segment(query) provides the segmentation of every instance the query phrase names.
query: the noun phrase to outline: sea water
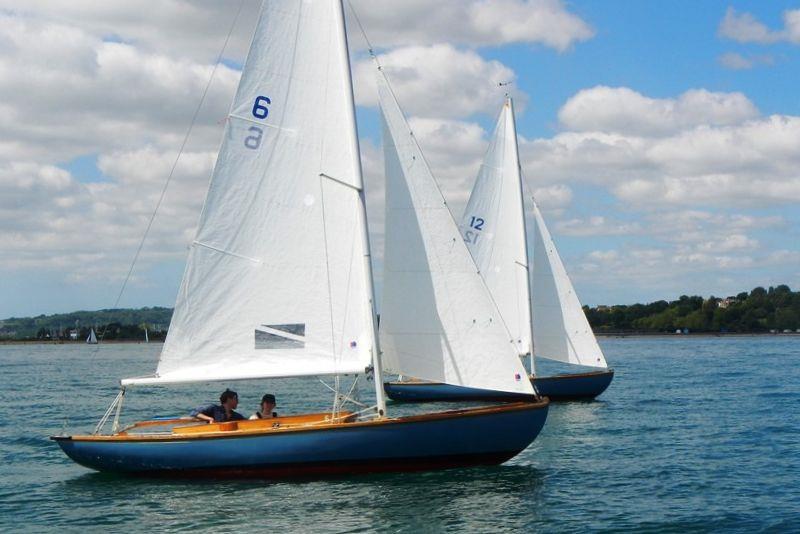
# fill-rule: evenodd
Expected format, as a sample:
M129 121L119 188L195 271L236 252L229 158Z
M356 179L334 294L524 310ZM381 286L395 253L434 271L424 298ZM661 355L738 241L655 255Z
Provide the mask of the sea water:
M602 339L601 344L617 375L610 387L597 401L552 404L544 430L530 448L503 466L421 473L359 476L303 481L171 481L128 478L95 473L71 462L47 436L63 432L91 431L113 398L118 378L152 374L161 344L50 345L0 345L0 530L20 529L28 531L106 529L136 532L148 530L322 532L376 531L417 532L456 530L477 532L645 530L650 531L800 531L800 336L745 337L725 338L680 336L646 338ZM277 394L280 414L329 409L332 396L319 380L303 379L131 389L126 398L123 423L153 416L185 415L194 406L212 402L226 385L239 390L240 412L250 415L264 391ZM392 415L441 409L443 405L389 405ZM370 401L373 384L362 381L356 388L362 402ZM555 369L540 361L540 373Z

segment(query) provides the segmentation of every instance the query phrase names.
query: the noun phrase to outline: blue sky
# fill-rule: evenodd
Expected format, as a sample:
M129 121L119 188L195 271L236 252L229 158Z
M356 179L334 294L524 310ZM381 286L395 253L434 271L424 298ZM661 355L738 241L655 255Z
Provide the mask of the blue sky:
M583 302L594 305L678 298L679 294L728 295L760 285L800 285L800 164L800 101L797 97L800 38L800 2L492 0L488 2L369 2L353 1L391 77L395 73L395 87L457 217L474 179L502 95L491 76L511 76L519 112L517 120L525 175L539 202ZM0 317L111 307L115 297L228 27L232 14L225 3L173 1L163 13L143 14L119 1L99 13L88 0L56 2L32 1L23 8L7 0L0 0L2 73L21 72L0 85L7 121L0 137L0 223L4 253L0 259ZM258 5L249 0L212 85L205 105L122 306L172 305L221 131ZM382 245L382 189L377 114L369 88L360 37L350 33L373 237L380 252ZM451 24L454 15L464 18L461 27ZM439 73L445 81L429 83Z

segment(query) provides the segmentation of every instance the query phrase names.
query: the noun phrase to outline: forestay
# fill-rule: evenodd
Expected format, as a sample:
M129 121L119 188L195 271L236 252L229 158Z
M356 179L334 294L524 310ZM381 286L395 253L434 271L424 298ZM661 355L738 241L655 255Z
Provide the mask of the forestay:
M519 161L512 101L509 97L504 104L461 222L461 228L464 239L481 273L514 340L518 354L525 355L531 352L530 284L529 280L524 208L519 167Z
M383 75L379 71L378 88L384 123L384 149L386 172L386 243L383 296L380 331L384 367L389 371L417 378L492 390L533 394L533 390L507 331L418 146L410 129Z
M272 0L264 5L227 124L195 240L191 248L170 327L155 378L126 380L122 384L178 382L363 372L370 362L371 305L367 296L360 196L362 181L356 137L350 75L343 25L340 2L333 0Z
M568 363L603 368L608 366L594 335L541 214L537 204L533 200L534 228L533 269L533 328L535 355Z

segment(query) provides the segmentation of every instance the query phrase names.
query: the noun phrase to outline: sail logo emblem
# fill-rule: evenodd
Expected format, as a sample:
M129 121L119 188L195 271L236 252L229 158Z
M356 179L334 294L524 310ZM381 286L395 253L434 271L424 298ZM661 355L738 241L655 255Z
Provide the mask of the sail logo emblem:
M255 349L296 349L305 347L305 323L297 324L261 325L255 329Z

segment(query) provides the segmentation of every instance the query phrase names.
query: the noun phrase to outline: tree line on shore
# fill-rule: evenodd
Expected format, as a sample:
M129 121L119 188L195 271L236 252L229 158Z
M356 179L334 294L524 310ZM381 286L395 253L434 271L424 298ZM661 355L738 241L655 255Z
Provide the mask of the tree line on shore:
M786 284L767 288L757 287L750 291L722 298L685 295L674 301L663 300L644 304L583 307L593 331L599 333L665 333L679 330L700 333L742 333L797 332L800 328L800 291L794 293ZM104 340L144 340L146 328L151 340L164 340L171 319L172 308L148 307L139 309L117 309L77 312L27 318L10 318L0 322L0 339L13 340L42 340L85 341L92 329Z
M145 329L150 340L164 340L171 319L172 309L163 307L146 307L139 309L107 309L95 311L80 311L69 313L22 318L11 318L0 321L0 339L15 340L70 341L85 341L88 337L93 328L97 337L106 340L145 340Z
M661 300L647 304L583 307L588 319L594 331L599 333L624 332L658 333L680 331L718 333L762 333L792 331L797 332L800 327L800 292L794 292L786 285L766 288L760 287L725 298L682 295L678 300L670 301Z

